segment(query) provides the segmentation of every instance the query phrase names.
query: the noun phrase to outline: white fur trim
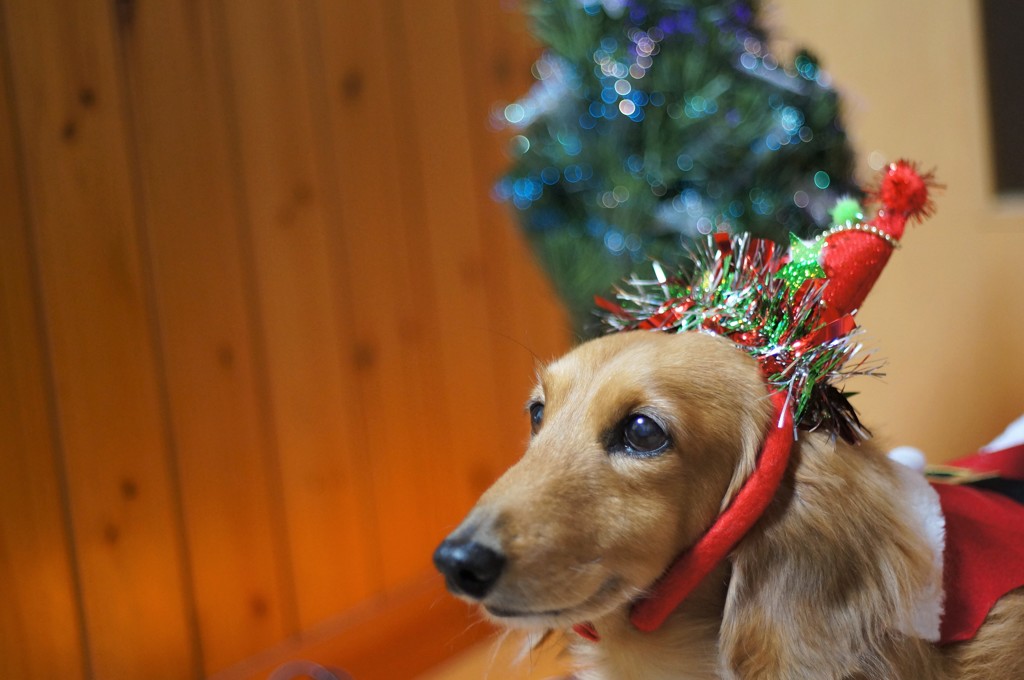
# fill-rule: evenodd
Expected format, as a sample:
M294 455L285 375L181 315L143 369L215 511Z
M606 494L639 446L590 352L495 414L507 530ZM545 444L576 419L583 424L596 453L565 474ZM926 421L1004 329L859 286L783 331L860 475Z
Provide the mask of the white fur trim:
M926 458L922 451L912 446L899 446L889 451L888 456L890 459L902 465L918 472L923 472L926 465Z
M1005 431L987 445L981 448L979 452L986 453L996 451L1018 445L1024 442L1024 416L1021 416L1007 427Z
M923 536L932 550L933 566L931 578L917 595L912 618L904 622L904 632L932 642L938 642L944 601L943 580L943 559L945 536L945 521L937 494L920 473L902 465L893 465L900 478L899 498L903 502L908 520L913 528Z

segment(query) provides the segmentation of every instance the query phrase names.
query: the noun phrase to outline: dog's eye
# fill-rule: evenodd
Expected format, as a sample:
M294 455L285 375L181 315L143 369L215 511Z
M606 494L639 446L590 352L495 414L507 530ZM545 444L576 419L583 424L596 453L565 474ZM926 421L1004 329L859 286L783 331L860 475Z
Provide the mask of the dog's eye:
M638 413L629 416L623 423L622 436L622 442L628 452L644 455L659 453L667 447L669 443L668 436L662 427L653 419L646 415Z
M543 421L544 408L544 404L539 402L535 402L529 405L529 412L532 432L536 434L540 428Z

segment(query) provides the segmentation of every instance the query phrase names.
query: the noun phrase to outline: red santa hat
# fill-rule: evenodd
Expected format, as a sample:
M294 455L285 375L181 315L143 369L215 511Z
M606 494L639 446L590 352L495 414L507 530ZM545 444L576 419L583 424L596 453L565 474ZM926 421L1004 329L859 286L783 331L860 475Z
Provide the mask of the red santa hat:
M821 253L821 264L829 282L824 292L824 301L838 316L855 313L882 272L893 250L898 247L908 221L930 216L933 211L929 188L935 186L932 173L921 174L912 162L901 160L890 164L884 169L878 187L868 194L871 201L878 204L877 213L868 221L847 220L830 228L819 238L825 243Z

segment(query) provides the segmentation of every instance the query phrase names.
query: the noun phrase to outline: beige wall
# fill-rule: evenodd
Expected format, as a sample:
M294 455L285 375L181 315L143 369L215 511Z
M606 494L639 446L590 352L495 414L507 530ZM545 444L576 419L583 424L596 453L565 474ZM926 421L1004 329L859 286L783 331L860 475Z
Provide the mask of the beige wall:
M987 441L1024 410L1024 200L997 199L992 188L980 13L976 3L962 0L861 0L855 3L814 0L776 0L769 18L777 34L816 52L845 98L848 125L866 177L870 152L881 152L889 161L906 156L935 169L946 190L938 197L936 217L910 230L866 304L859 321L869 331L868 344L888 361L885 380L865 380L851 385L863 392L855 401L868 425L887 443L917 445L935 462L968 452Z

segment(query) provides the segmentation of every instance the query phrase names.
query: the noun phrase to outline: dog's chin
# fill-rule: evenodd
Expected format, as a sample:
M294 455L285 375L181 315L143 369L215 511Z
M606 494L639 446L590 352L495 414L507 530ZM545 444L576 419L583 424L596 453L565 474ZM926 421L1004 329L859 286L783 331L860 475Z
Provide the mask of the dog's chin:
M481 602L481 608L492 622L506 628L526 630L536 630L568 627L574 624L599 618L608 614L627 603L630 598L630 589L623 586L621 579L612 576L603 583L598 590L575 605L553 608L534 603L512 603L508 605L502 602Z

